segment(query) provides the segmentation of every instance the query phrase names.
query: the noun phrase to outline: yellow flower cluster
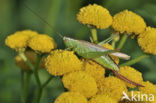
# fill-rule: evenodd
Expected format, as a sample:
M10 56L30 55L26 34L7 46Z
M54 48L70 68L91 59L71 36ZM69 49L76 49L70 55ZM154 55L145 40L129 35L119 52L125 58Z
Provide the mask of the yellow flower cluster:
M18 50L22 49L27 47L28 43L28 40L32 38L34 36L38 35L38 33L34 31L29 30L26 30L22 31L18 31L11 35L6 38L5 43L6 45L13 49Z
M80 60L78 58L74 53L73 51L59 50L55 50L53 51L52 51L48 57L46 59L45 65L47 69L47 71L51 74L55 76L58 76L63 75L70 72L82 69L82 64Z
M142 82L142 85L146 86L144 87L139 87L139 90L143 92L144 93L151 94L155 94L156 96L156 89L155 85L148 81L146 82Z
M49 52L53 49L56 48L56 44L53 39L54 38L49 37L48 35L38 34L37 32L29 30L22 30L24 31L20 31L16 32L13 34L7 37L5 41L5 44L11 48L17 50L17 51L21 50L26 49L27 45L28 46L34 50L37 51L44 53L48 53Z
M102 94L107 95L117 100L117 101L121 101L120 100L122 96L123 91L127 92L127 88L124 82L119 79L113 76L110 76L102 79L100 79L102 80L97 83L98 87L98 94Z
M32 70L30 68L23 60L18 54L15 58L15 62L18 67L20 67L20 69L27 70ZM37 56L36 56L35 52L31 51L27 51L26 50L25 55L30 62L34 65L35 65L36 60ZM39 65L39 69L44 68L44 60L46 59L42 58Z
M127 100L120 101L122 97L123 95L123 91L124 91L129 94L131 92L128 92L128 88L132 88L136 87L132 85L124 82L116 77L113 76L105 77L105 70L102 66L91 60L86 61L85 59L79 60L77 57L72 51L59 50L55 50L51 52L51 54L47 57L46 62L46 67L48 72L53 75L57 76L61 76L63 75L62 81L65 88L71 92L75 93L79 93L87 99L90 99L86 102L91 103L103 103L107 102L112 103L119 103L117 102L125 103L125 101L130 102ZM138 71L131 67L127 66L122 66L124 67L120 67L120 71L119 72L124 76L131 80L141 84L145 86L147 86L142 83L143 81L142 74ZM77 102L77 98L73 96L64 96L64 93L58 97L55 101L57 103L64 102L62 103L74 102L72 103ZM156 88L155 86L152 86L153 84L146 87L139 88L140 92L146 91L149 90L145 88L151 88L150 91L155 91L154 88ZM105 47L109 48L110 49L114 49L108 44L106 44ZM80 99L81 101L81 96Z
M54 103L88 103L86 98L82 95L80 93L74 92L66 92L64 93L63 93L56 99Z
M146 25L142 17L141 17L135 13L131 11L125 10L123 11L118 13L113 17L113 21L112 26L115 31L119 31L120 33L124 33L124 32L129 34L133 33L137 34L136 35L141 33L145 30L146 26Z
M119 68L121 69L119 70L120 74L121 74L130 80L131 80L137 83L141 83L143 81L142 74L142 73L133 68L129 66L124 66ZM125 82L128 87L132 88L136 87L133 85Z
M30 48L31 48L36 51L42 52L43 53L47 53L51 51L52 49L56 48L56 44L53 39L54 38L52 38L45 34L42 34L35 36L31 38L28 44Z
M80 11L77 16L78 21L83 24L86 24L91 26L95 26L95 27L100 29L104 29L108 27L112 24L112 17L107 9L102 7L102 6L95 4L91 5L89 5L80 9Z
M145 32L141 33L138 38L138 42L141 47L144 51L144 52L154 54L156 55L156 28L148 27L147 27Z
M44 56L47 56L45 60L43 57L39 63L39 68L46 68L47 72L54 76L61 76L62 78L63 85L68 91L63 93L57 97L54 103L113 103L124 102L120 101L123 95L123 91L129 94L132 93L127 90L137 87L133 85L123 81L114 76L110 75L105 78L105 68L101 65L92 60L79 59L77 55L72 51L58 49L54 50L57 46L53 39L49 36L45 34L40 34L34 31L29 30L19 31L7 37L4 43L11 48L19 52L19 54L15 58L16 65L20 67L23 70L30 70L30 65L26 64L25 60L29 60L33 67L37 61L37 56L41 54ZM92 4L94 5L89 5L80 9L80 11L77 15L77 18L80 23L88 25L91 27L95 27L99 29L103 29L107 28L111 26L116 31L122 33L126 33L130 34L133 33L137 35L139 34L138 38L138 42L142 49L147 53L156 54L156 28L148 27L146 29L146 24L141 16L136 14L131 11L125 10L116 14L112 19L112 17L107 9L97 4ZM143 85L144 87L138 87L138 91L149 94L152 93L156 96L156 86L148 81L144 82L142 77L142 73L129 66L120 67L119 73L128 79ZM112 50L114 50L114 47L107 43L102 45L102 47ZM116 64L119 64L119 58L108 54ZM126 100L127 102L131 101ZM49 54L47 55L43 54ZM136 93L138 92L134 91Z
M156 95L156 86L150 82L149 81L145 82L143 81L139 84L141 84L145 87L139 87L138 90L134 90L130 91L127 93L130 99L131 98L132 98L134 95L136 100L140 99L140 102L126 100L126 99L121 101L120 103L156 103L155 97ZM150 101L146 100L149 98L151 98L151 100L154 98L154 101ZM146 97L149 96L151 97Z
M92 98L89 102L90 103L118 103L118 101L114 99L107 95L96 95L96 96Z
M105 73L105 69L100 65L93 61L89 60L87 61L83 60L84 71L94 77L96 81L97 81L104 77Z
M97 85L95 79L90 75L83 71L75 71L77 72L72 72L68 74L64 75L62 80L65 88L67 88L69 90L74 92L78 92L84 95L84 96L89 98L90 97L94 96L96 94L97 90Z
M125 99L124 101L123 99L121 103L150 103L146 101L146 97L143 97L143 100L141 96L141 98L137 98L142 95L144 94L140 91L139 91L135 90L137 91L133 90L128 92L128 96L129 98L133 98L134 95L136 95L135 100L131 101ZM140 101L137 100L140 99ZM138 95L139 95L139 96L138 97Z

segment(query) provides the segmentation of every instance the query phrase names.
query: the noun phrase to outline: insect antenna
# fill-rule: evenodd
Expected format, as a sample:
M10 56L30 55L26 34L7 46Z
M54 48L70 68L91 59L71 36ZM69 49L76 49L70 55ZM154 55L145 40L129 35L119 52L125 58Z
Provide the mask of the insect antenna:
M25 4L24 5L25 9L26 8L32 13L36 16L40 18L40 20L41 20L46 24L56 33L62 38L63 38L63 35L60 33L55 29L53 29L55 28L51 25L44 19L37 13L35 11Z

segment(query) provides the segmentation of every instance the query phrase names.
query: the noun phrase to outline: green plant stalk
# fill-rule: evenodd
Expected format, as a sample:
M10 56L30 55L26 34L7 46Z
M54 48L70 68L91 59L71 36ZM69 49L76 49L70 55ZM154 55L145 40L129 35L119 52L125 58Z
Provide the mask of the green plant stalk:
M91 32L93 40L94 43L98 43L97 31L94 27L93 29L92 27Z
M43 88L42 87L38 87L36 98L35 103L40 103L40 101L42 94Z
M120 65L118 66L129 66L134 64L150 56L147 54L142 54L142 55L138 57L127 62Z
M40 61L42 57L39 55L37 55L36 63L35 64L35 68L32 64L27 58L23 52L20 52L19 54L21 58L25 61L28 66L29 64L29 67L33 70L37 84L40 86L41 86L41 82L40 82L37 69L39 65Z
M36 63L35 64L35 68L32 64L27 58L24 53L25 52L20 52L19 54L22 59L28 64L26 65L30 65L28 66L33 70L35 78L36 81L38 86L38 91L40 92L37 92L37 98L35 103L39 103L40 99L39 97L42 95L39 93L43 93L42 92L41 84L38 73L38 68L40 61L42 57L41 55L37 55Z
M38 73L38 69L42 56L37 54L37 57L34 69L34 73L36 80L37 83L39 87L41 87L41 83Z
M44 87L46 87L47 84L52 80L52 76L50 76L44 84L40 87L38 87L37 96L36 94L36 99L35 103L39 103L41 98Z
M53 77L51 75L45 82L42 86L42 88L43 88L48 85L49 82L51 81Z
M25 103L26 103L28 95L29 88L30 84L31 74L31 72L25 72L26 76L25 80L24 81L24 86L23 95Z
M42 56L41 55L37 55L36 64L35 62L35 67L33 66L29 60L28 60L23 52L20 52L19 54L22 59L28 64L26 65L30 65L28 66L33 70L34 74L38 87L37 93L35 101L35 103L39 103L42 95L43 88L51 81L52 77L50 76L48 80L42 85L38 74L38 70L39 64L41 60ZM26 95L29 87L29 81L30 83L29 76L27 73L26 83L25 86L24 84L25 88L24 92L25 90L24 94ZM26 100L25 101L26 103Z
M21 70L21 99L22 103L25 103L24 97L23 93L24 95L23 91L25 90L23 90L24 86L24 72L25 71Z
M121 49L125 43L128 37L128 35L126 34L124 34L121 39L117 48L117 49Z
M38 73L38 69L40 61L42 57L42 56L37 54L37 57L34 69L34 73L38 87L36 98L35 103L39 103L40 101L41 96L42 92L42 86Z

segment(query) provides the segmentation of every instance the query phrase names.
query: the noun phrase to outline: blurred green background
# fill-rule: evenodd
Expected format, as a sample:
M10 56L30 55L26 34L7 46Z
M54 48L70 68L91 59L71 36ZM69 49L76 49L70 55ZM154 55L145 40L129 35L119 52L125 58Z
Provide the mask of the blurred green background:
M18 30L29 29L35 30L41 33L46 33L53 37L54 37L60 48L62 48L63 43L60 40L56 33L55 33L43 22L37 17L33 14L27 9L23 6L26 4L52 25L61 33L64 35L76 38L77 39L82 39L89 40L90 33L89 29L85 26L78 23L76 19L76 15L81 7L87 5L91 3L96 3L101 5L108 9L112 15L122 10L126 9L131 10L142 16L146 22L148 26L156 27L156 0L0 0L0 103L20 103L20 96L21 91L20 82L20 70L14 63L14 56L17 54L13 50L5 46L4 41L7 36L13 33ZM143 73L144 80L148 80L156 84L156 56L152 56L132 66L134 67ZM50 83L46 88L43 94L41 99L41 103L53 103L54 99L63 91L61 83L59 78L57 78L50 82ZM128 39L122 51L130 55L134 58L142 54L142 52L135 39ZM102 40L109 36L109 29L103 30L98 30L100 40ZM31 98L33 98L33 93L36 88L34 78L32 80L30 91L29 101L31 102ZM41 69L40 74L42 81L45 81L48 75L48 73Z

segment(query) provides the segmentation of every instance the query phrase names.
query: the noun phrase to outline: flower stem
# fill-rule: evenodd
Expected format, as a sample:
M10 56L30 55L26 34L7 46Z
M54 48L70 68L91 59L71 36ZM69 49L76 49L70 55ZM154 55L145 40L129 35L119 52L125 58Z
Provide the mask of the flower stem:
M98 43L97 32L98 31L94 28L91 29L91 30L93 41L94 43Z
M126 34L124 34L121 39L117 48L120 49L122 48L126 41L128 37L128 35Z
M129 66L134 64L150 56L147 54L142 54L142 55L138 57L127 62L120 65L121 66Z
M39 87L41 87L41 83L39 78L38 71L39 64L42 57L41 55L37 55L37 57L34 69L34 73L36 80L37 83Z
M40 101L42 94L42 90L44 90L40 87L38 87L36 98L36 99L35 103L40 103Z
M37 57L34 69L34 73L35 77L38 87L36 98L35 103L39 103L41 98L42 92L42 86L38 73L38 69L40 61L42 57L41 55L37 55Z
M25 103L24 97L23 93L24 95L23 91L25 90L23 90L24 86L24 72L25 71L21 70L21 99L22 103Z
M47 80L42 86L43 89L52 79L52 76L50 76Z
M20 52L19 54L22 59L28 64L26 65L30 65L28 66L33 70L36 81L38 86L37 97L35 103L39 103L41 97L42 91L42 87L40 79L38 73L38 68L40 61L42 57L41 55L37 55L36 63L35 64L35 68L32 64L27 58L23 52Z
M25 103L27 102L27 100L29 89L30 82L31 76L31 72L25 72L26 76L24 82L24 87L23 94Z

